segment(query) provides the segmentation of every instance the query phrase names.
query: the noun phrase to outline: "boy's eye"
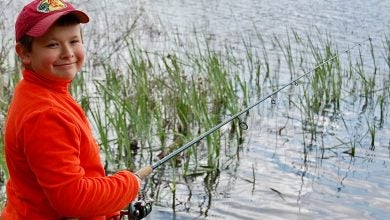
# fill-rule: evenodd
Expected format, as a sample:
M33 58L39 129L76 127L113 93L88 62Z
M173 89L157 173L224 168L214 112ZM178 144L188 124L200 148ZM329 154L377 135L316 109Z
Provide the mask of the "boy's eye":
M71 43L74 44L79 43L81 41L79 40L72 40Z
M46 45L48 46L46 47L53 48L55 47L59 44L55 43L50 43Z

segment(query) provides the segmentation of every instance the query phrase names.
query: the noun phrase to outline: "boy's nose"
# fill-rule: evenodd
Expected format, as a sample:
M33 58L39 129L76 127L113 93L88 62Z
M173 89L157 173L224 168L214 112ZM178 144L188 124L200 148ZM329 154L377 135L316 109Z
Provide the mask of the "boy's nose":
M73 57L74 55L74 53L71 47L72 46L67 45L63 45L62 50L61 58L66 58Z

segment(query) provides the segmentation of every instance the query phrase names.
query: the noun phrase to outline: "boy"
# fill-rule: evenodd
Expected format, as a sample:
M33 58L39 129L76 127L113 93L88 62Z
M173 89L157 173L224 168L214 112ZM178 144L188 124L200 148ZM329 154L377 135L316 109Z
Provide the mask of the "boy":
M7 203L1 214L1 219L5 220L28 219L65 219L70 218L90 220L105 219L118 219L119 210L128 205L137 195L140 185L140 178L128 171L120 171L111 176L105 176L104 170L100 160L98 146L93 138L89 123L86 118L84 112L71 96L68 90L70 83L82 66L84 61L84 52L82 40L80 23L88 23L89 18L84 12L77 10L70 4L61 0L35 0L25 6L18 16L15 27L16 35L16 51L23 65L23 78L16 86L6 121L5 138L5 148L7 164L10 176L6 186L7 194Z

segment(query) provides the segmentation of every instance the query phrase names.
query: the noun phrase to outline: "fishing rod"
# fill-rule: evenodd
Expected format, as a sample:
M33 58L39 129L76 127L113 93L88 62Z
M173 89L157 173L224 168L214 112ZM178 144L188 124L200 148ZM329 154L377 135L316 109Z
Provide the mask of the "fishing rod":
M148 176L151 172L174 157L187 149L222 127L240 116L266 100L273 97L278 93L291 85L296 84L301 79L307 76L319 68L337 58L341 55L337 54L319 64L312 69L301 75L295 79L282 86L278 89L249 106L225 120L220 123L191 141L185 144L168 155L153 164L140 169L136 173L139 177L144 177ZM369 38L355 44L351 47L343 51L342 54L347 53L352 50L356 47L360 47L364 42L373 40ZM246 130L248 127L245 122L240 120L239 124L242 129ZM274 99L271 100L274 102Z
M337 58L341 55L339 54L337 54L319 64L312 69L308 71L291 81L281 87L270 94L266 96L225 120L220 123L209 130L205 132L191 141L185 144L172 152L158 161L151 165L146 166L142 168L135 173L140 179L143 179L150 175L157 168L173 158L190 147L199 142L206 137L221 128L221 127L238 118L240 120L239 124L240 128L244 130L248 129L248 125L243 121L239 117L243 114L248 112L253 108L271 97L273 105L275 101L273 98L276 94L288 87L294 84L297 85L299 80L306 77L317 69ZM149 213L151 212L151 204L146 202L142 203L145 205L140 204L143 202L139 199L139 203L134 203L130 204L128 212L129 216L129 219L141 219ZM364 42L373 40L369 38L357 43L356 43L351 47L346 50L342 51L342 54L347 53L352 50L356 47L360 47ZM139 216L139 218L133 216Z

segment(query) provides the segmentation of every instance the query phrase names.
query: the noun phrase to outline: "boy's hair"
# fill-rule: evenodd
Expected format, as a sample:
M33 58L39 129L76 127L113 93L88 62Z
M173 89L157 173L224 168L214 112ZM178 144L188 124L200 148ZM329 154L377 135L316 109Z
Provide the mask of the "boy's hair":
M79 18L76 16L72 14L68 14L59 18L53 25L61 26L65 26L79 24L81 23ZM23 35L19 42L28 52L31 52L32 50L32 45L34 37L29 36L27 35Z

